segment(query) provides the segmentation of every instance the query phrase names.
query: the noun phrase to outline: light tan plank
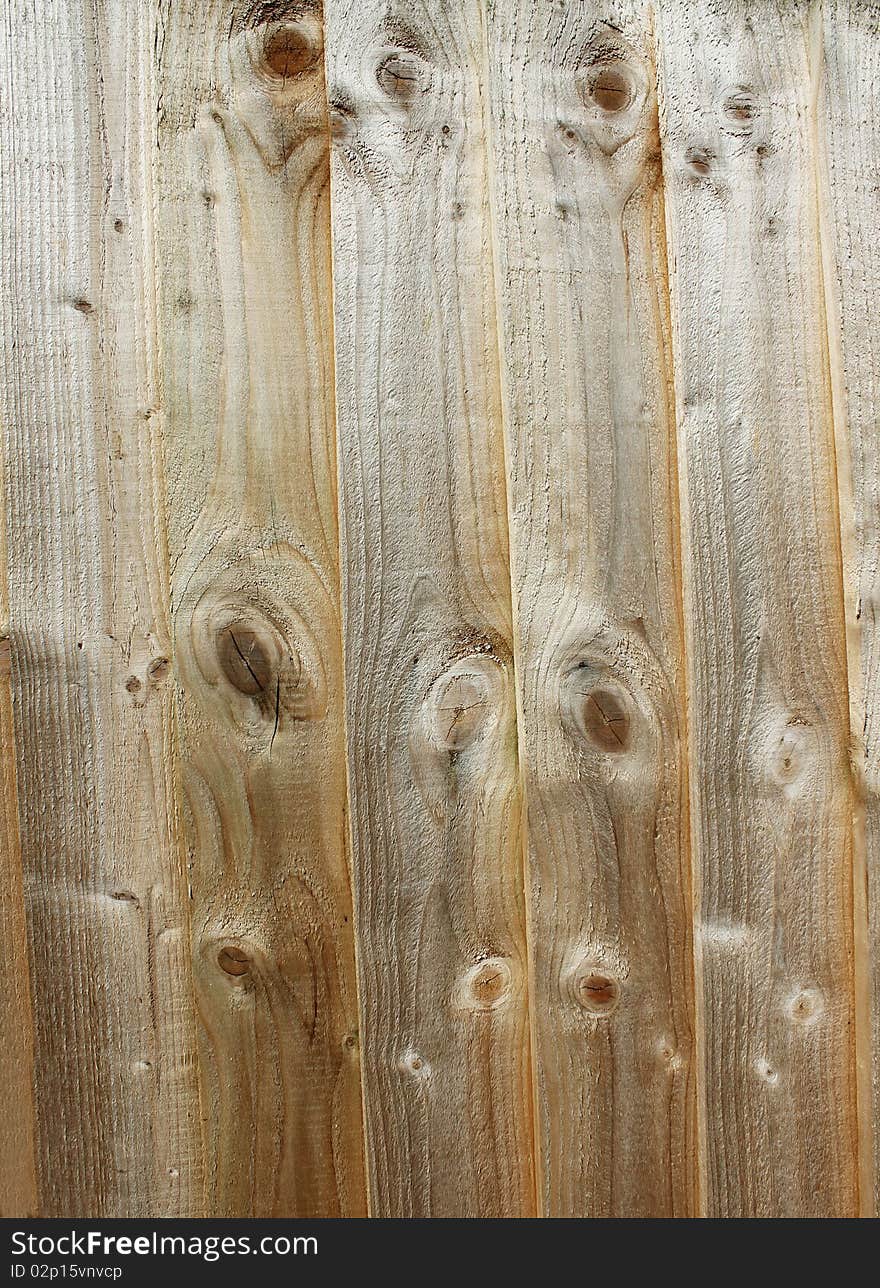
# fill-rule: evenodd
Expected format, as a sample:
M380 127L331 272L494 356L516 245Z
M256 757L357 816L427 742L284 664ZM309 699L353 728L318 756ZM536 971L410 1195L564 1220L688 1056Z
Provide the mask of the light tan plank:
M186 906L174 816L167 565L161 516L162 467L157 404L150 164L155 98L152 65L156 29L152 7L72 0L34 6L16 1L5 8L0 43L4 65L1 161L6 214L2 222L3 422L7 499L10 639L21 844L34 1002L38 1182L42 1215L187 1215L200 1208L201 1170Z
M857 1211L857 1130L853 1034L852 835L853 797L848 752L848 700L832 414L819 244L813 104L816 86L809 4L763 0L670 0L660 7L661 93L681 458L695 863L698 876L697 932L701 1015L705 1210L712 1216L845 1216Z
M876 336L880 304L880 206L876 178L880 157L880 10L860 0L826 0L816 23L815 73L821 80L817 121L823 189L821 194L837 436L842 543L846 597L853 749L860 787L855 817L857 841L854 897L856 965L863 1215L873 1215L880 1195L880 993L880 638L876 612L880 597L880 440L876 406L880 382L880 350Z
M190 0L163 6L160 226L168 438L174 633L179 686L194 936L194 970L203 1029L201 1072L208 1150L207 1211L214 1216L355 1216L364 1213L365 1189L350 886L346 858L346 796L335 486L329 196L329 144L320 9L313 5L258 6Z
M534 1208L525 942L505 500L481 89L482 29L477 0L440 6L416 1L334 0L326 5L333 148L334 276L349 759L369 1169L373 1212L382 1216L520 1216Z
M489 9L488 44L493 126L495 211L503 340L522 743L527 798L541 1188L545 1213L557 1216L668 1216L694 1213L695 1132L693 1005L682 626L678 582L676 458L668 344L665 242L650 15L640 0L614 5L527 6L500 0Z

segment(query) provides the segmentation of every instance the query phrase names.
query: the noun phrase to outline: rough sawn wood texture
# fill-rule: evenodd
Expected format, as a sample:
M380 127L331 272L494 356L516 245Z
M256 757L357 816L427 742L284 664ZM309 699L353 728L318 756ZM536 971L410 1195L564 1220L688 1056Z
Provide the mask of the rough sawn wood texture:
M2 1216L776 1217L873 1215L880 1172L880 874L877 587L880 558L880 254L878 240L880 17L874 0L28 0L9 0L0 19L0 739L0 924L7 978L0 1010Z

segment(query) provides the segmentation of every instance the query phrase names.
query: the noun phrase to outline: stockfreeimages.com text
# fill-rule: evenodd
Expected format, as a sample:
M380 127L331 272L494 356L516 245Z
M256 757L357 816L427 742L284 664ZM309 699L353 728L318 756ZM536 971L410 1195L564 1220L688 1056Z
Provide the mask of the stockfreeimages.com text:
M69 1234L54 1236L16 1231L12 1233L12 1256L53 1256L196 1256L208 1261L217 1261L223 1256L248 1255L314 1255L318 1253L317 1239L313 1236L269 1235L253 1240L246 1236L226 1236L164 1235L157 1232L134 1236L108 1235L96 1230L80 1233L72 1229Z

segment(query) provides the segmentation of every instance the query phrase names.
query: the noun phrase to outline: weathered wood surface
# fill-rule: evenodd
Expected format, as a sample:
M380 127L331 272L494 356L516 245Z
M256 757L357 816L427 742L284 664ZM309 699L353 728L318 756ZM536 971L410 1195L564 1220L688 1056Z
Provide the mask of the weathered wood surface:
M853 802L833 424L819 237L814 103L819 72L808 4L664 0L659 21L661 106L682 478L684 583L689 662L690 761L692 773L704 1210L711 1216L853 1215L857 1208L857 1122L855 1089L852 894Z
M327 0L329 91L334 129L333 166L335 336L350 783L368 1158L373 1212L378 1216L528 1215L534 1210L527 989L507 535L482 93L483 49L480 5L473 0L440 7L412 0L389 8L378 0Z
M830 352L836 394L835 419L838 432L838 474L848 639L853 749L859 787L855 815L856 839L864 847L856 852L855 874L857 1031L862 1090L860 1139L863 1167L862 1214L873 1215L880 1197L880 793L880 635L877 614L880 598L880 426L876 404L880 395L880 350L876 341L880 311L880 201L876 178L880 161L880 9L856 0L826 0L814 29L819 40L813 52L820 83L818 126L824 243L826 261Z
M201 1075L207 1154L207 1210L214 1215L363 1215L365 1191L351 900L346 853L346 801L336 505L329 205L329 142L320 9L316 6L258 6L190 0L163 7L159 135L161 267L174 641L180 703L182 777L193 907L193 971L203 1029Z
M153 7L54 0L38 8L15 1L5 11L2 35L3 113L0 160L5 198L15 208L15 222L2 220L3 407L10 648L21 850L31 967L39 1204L42 1215L163 1215L201 1211L200 1155L186 902L175 830L167 568L162 521L162 448L158 420L150 177L155 89L151 73L156 17Z
M512 538L524 771L527 796L537 1093L542 1201L549 1216L686 1215L694 1211L693 1005L682 632L679 598L677 483L665 282L665 241L650 14L643 4L536 7L497 0L488 27L496 220L508 428Z
M878 399L880 15L868 0L447 0L9 0L0 19L0 458L4 485L0 562L0 923L6 971L0 1030L0 1214L64 1215L871 1215L880 1185L880 753L877 748Z
M34 1051L27 927L20 845L14 723L10 670L9 613L6 568L6 524L0 525L0 748L2 752L2 783L0 787L0 935L8 970L6 989L0 1015L0 1085L4 1090L5 1109L0 1121L0 1156L8 1162L0 1174L0 1217L35 1216L39 1210L36 1179L33 1061ZM8 354L4 353L3 377L8 378ZM2 315L6 326L8 301L4 299ZM0 462L5 447L0 439Z

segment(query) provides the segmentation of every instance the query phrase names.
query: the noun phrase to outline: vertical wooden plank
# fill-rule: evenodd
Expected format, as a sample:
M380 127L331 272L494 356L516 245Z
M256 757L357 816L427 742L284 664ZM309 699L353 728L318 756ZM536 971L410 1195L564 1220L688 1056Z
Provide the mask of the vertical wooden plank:
M817 75L823 74L818 123L823 178L822 208L837 435L841 530L846 598L853 749L860 789L856 812L857 857L854 908L856 921L857 1027L861 1101L862 1213L872 1215L880 1198L880 950L880 636L876 622L880 594L880 439L876 408L880 381L880 354L876 334L880 294L880 247L876 233L880 211L876 176L880 160L880 11L860 0L826 0L822 7L821 43L815 54Z
M857 1208L857 1126L853 1047L852 817L847 680L831 399L819 244L813 102L816 88L809 3L765 0L671 0L660 7L661 88L679 432L681 442L695 866L697 875L706 1211L713 1216L844 1216Z
M334 127L333 170L334 280L349 761L370 1187L376 1216L529 1215L534 1208L526 965L504 477L491 268L482 90L482 27L477 0L439 6L414 0L333 0L327 4L329 88Z
M356 1216L364 1211L365 1189L350 886L346 856L346 797L335 475L329 204L329 134L323 71L321 6L309 3L249 4L191 0L163 5L160 225L165 383L167 398L174 637L180 699L194 939L194 971L203 1030L201 1070L208 1153L208 1212L213 1215Z
M522 744L527 797L541 1187L545 1212L561 1216L670 1216L694 1213L695 1104L693 1078L693 1005L682 626L678 589L676 458L669 369L664 218L659 163L653 46L648 8L637 0L534 7L498 0L490 6L488 60L491 76L498 278L502 318Z
M42 1215L186 1215L200 1208L201 1166L186 905L175 827L166 555L161 517L162 469L157 403L150 160L155 110L153 6L50 0L36 8L16 0L5 8L2 27L3 109L0 154L7 214L2 222L3 426L7 497L10 641L21 842L34 1005L39 1194Z
M33 1080L34 1036L18 810L14 719L10 672L11 650L8 631L9 615L7 578L6 519L5 508L0 520L0 756L2 760L2 783L0 787L0 934L9 968L0 1009L0 1084L4 1091L4 1112L0 1119L0 1156L5 1161L0 1177L0 1217L38 1216L35 1143L35 1113ZM0 111L4 120L9 109L3 102ZM3 375L7 375L6 356L4 352Z

